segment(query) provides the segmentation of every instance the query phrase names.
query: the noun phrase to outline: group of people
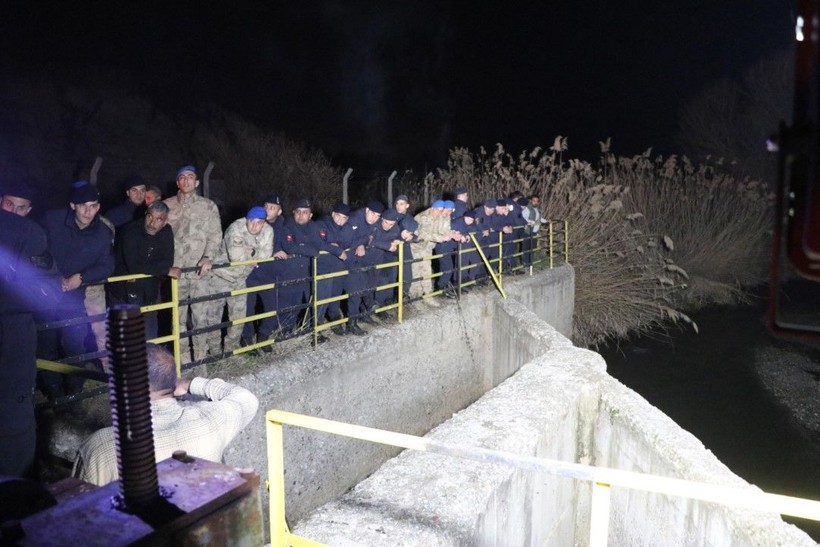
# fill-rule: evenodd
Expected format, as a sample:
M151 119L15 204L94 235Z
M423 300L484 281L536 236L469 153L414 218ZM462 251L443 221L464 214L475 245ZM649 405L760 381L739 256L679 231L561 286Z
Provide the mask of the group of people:
M307 198L296 201L286 217L279 195L270 195L223 231L217 204L197 192L200 183L195 165L184 165L176 174L177 193L163 200L161 190L134 176L123 183L124 201L101 215L98 187L82 180L71 185L68 207L43 213L38 224L29 219L35 199L30 186L7 183L2 189L0 229L5 252L17 257L2 269L2 363L15 361L15 376L2 381L4 414L34 416L30 411L35 365L26 348L36 347L36 357L55 361L62 357L93 354L102 349L84 318L94 299L100 311L113 304L151 305L161 301L164 278L178 279L179 331L194 330L184 361L221 355L243 346L296 332L312 297L319 303L314 320L320 324L334 320L333 333L361 335L375 310L395 300L400 289L408 298L419 298L440 289L443 296L454 297L458 284L485 278L487 273L474 241L490 261L503 257L500 267L507 273L531 263L534 243L542 222L539 197L514 194L507 198L486 200L471 208L466 188L454 188L451 200L437 200L414 216L407 195L398 195L389 208L375 200L356 210L338 202L329 214L314 221L312 204ZM37 381L44 394L51 400L81 391L83 381L79 377L43 371ZM105 293L95 293L95 285L113 275L146 274L151 277L106 284ZM227 326L223 335L225 309L232 322L262 311L276 312L259 321ZM158 336L156 312L145 315L147 339ZM397 261L401 253L402 284L396 289L399 268L376 266ZM266 288L237 297L231 292L245 287ZM79 365L102 371L100 360L89 359ZM438 299L421 298L429 306L440 306ZM36 332L37 322L53 327ZM313 285L312 274L327 275Z

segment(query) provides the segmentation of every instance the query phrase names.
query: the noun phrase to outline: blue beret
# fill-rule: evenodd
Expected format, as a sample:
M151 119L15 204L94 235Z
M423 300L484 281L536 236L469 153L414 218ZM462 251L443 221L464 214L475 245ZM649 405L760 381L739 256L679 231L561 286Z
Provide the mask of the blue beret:
M196 167L193 165L184 165L178 169L176 177L179 178L179 177L182 173L186 171L190 171L196 175L197 173Z
M447 209L455 209L455 203L451 200L445 200L443 203L443 207Z
M255 206L250 208L246 216L247 219L266 219L267 215L264 207L260 206Z
M435 208L444 208L445 206L445 202L442 200L437 200L433 202L432 207Z

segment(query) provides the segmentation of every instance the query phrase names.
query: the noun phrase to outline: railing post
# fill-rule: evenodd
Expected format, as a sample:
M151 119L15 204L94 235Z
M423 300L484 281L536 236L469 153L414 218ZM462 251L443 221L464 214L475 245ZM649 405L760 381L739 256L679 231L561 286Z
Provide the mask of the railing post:
M285 547L288 534L285 513L284 457L283 452L283 427L281 423L274 422L266 418L268 466L270 538L271 546Z
M593 487L591 505L590 532L589 547L606 547L608 538L608 534L610 506L610 485L605 483L598 482L594 482Z
M172 276L171 281L171 300L173 304L171 308L171 316L173 342L173 352L177 375L178 379L181 375L181 349L179 323L179 300L178 279Z
M462 269L462 245L461 241L457 241L457 282L458 298L461 299Z
M313 347L315 351L318 346L318 319L317 315L318 287L317 275L318 269L318 257L313 257L312 260L313 264L312 285L312 292L313 296L312 300L313 320Z
M568 220L564 220L564 262L568 264Z
M498 262L497 266L498 268L499 280L503 282L503 257L504 259L503 252L503 232L498 232Z
M549 223L549 266L551 270L553 268L554 254L554 238L553 223L551 220Z
M398 248L398 273L397 277L398 281L397 296L398 306L397 315L399 324L403 321L403 304L404 260L404 248L405 242L400 240Z

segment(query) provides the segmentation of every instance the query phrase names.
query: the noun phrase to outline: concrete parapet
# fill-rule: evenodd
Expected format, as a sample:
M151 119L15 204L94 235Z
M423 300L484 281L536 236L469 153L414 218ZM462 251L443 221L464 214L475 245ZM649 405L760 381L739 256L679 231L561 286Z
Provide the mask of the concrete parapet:
M515 369L522 358L526 361L515 374L449 420L430 431L427 437L444 443L479 447L524 455L617 468L756 490L725 467L694 437L633 392L606 374L601 356L576 347L527 309L518 295L529 288L526 283L516 287L507 301L497 300L493 309L494 358L511 361L508 368L498 367L498 371ZM294 533L322 542L337 545L582 545L589 540L590 483L489 464L406 450L341 497L317 509L295 526ZM807 535L773 515L613 487L609 542L615 545L815 545Z

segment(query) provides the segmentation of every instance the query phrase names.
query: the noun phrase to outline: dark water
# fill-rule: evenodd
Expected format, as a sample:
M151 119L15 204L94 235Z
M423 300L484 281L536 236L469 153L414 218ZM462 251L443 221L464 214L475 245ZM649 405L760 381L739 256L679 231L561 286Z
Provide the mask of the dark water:
M615 348L611 347L602 349L610 374L641 395L694 435L737 475L769 492L820 500L820 439L795 422L788 410L771 398L758 381L752 368L755 348L771 347L801 352L820 363L820 349L783 342L771 337L765 327L765 304L752 306L707 308L693 317L701 333L673 331L669 340L641 338ZM807 531L815 541L820 541L820 523L796 519L787 519Z

